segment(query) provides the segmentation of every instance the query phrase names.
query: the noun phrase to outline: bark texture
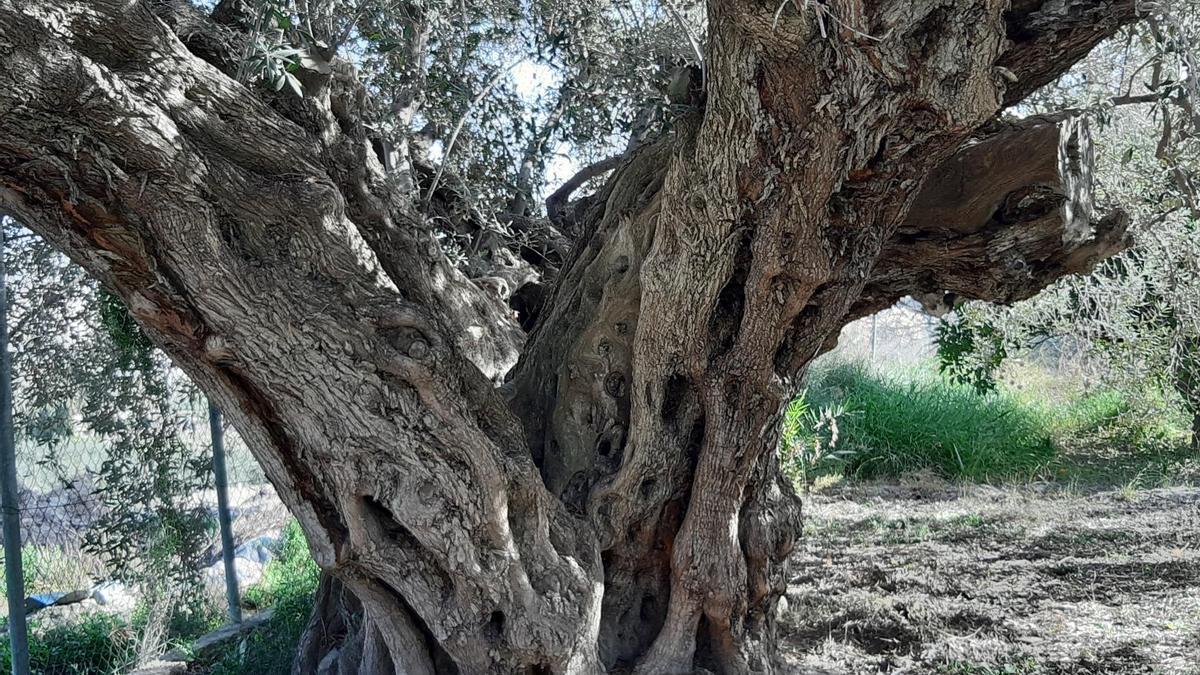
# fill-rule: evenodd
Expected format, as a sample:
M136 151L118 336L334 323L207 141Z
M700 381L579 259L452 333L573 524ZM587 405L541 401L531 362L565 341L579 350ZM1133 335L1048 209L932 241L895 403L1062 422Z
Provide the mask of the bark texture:
M266 92L234 82L240 15L232 2L205 16L186 2L110 0L0 0L0 208L37 230L124 298L136 319L230 416L305 530L326 578L295 667L299 672L426 673L773 672L776 608L799 525L799 504L774 460L780 414L810 362L849 320L912 293L949 293L1008 302L1123 247L1125 220L1119 212L1093 222L1086 129L1071 115L1000 122L996 114L1063 70L1135 16L1135 2L959 0L805 3L711 0L704 80L689 88L668 133L633 149L598 193L553 208L579 234L573 246L546 223L546 248L566 261L526 340L503 300L528 281L526 268L496 248L473 282L443 257L424 215L455 199L452 176L433 191L418 146L384 149L363 122L365 95L348 63L330 54L327 71L303 71L304 95ZM459 224L483 232L485 217L475 213Z

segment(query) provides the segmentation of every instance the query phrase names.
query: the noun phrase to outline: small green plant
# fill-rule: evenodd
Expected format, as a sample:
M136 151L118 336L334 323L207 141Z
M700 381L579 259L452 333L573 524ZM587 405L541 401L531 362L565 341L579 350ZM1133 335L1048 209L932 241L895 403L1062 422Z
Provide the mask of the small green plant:
M781 437L781 463L786 474L798 488L811 489L820 467L827 467L831 462L846 461L850 458L851 451L837 447L839 436L839 420L847 413L839 403L812 409L803 394L788 406L785 412Z
M274 608L274 614L266 624L239 642L228 646L225 651L212 661L210 675L248 675L262 673L288 672L298 640L308 621L319 576L319 570L309 552L306 541L298 523L292 521L284 530L277 555L265 568L262 581L246 589L243 598L247 605Z
M983 526L987 522L982 515L975 513L970 513L958 517L952 520L949 524L967 528L978 528Z

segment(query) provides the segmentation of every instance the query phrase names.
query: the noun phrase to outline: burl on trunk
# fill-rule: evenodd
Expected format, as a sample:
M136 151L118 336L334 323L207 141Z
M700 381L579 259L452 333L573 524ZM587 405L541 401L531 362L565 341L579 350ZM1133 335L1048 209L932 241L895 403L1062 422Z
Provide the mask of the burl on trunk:
M348 60L330 54L329 69L305 74L303 95L254 89L236 82L239 27L182 0L0 0L0 207L52 242L121 296L152 338L226 410L305 531L325 577L295 668L303 673L662 673L775 671L775 612L800 522L800 504L776 466L778 420L810 361L829 346L845 323L911 294L941 293L1011 302L1124 247L1126 219L1119 212L1093 220L1087 124L1069 114L1000 122L999 112L1052 79L1135 16L1135 1L923 0L910 2L710 0L705 68L668 132L630 152L599 191L563 208L578 237L527 339L502 303L446 261L426 221L418 166L381 162L364 119L365 93Z

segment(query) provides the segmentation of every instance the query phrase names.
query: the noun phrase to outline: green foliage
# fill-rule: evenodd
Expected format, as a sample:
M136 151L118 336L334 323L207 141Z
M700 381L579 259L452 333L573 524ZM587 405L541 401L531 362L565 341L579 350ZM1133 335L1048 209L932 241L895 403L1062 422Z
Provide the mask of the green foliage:
M86 614L69 623L51 627L42 626L35 615L31 621L30 643L33 672L60 675L115 675L129 671L141 655L147 633L156 633L163 647L186 647L191 641L223 624L225 620L223 608L195 594L183 594L184 600L156 598L138 605L128 620L105 613ZM243 600L248 606L274 607L272 619L259 629L214 658L209 672L221 675L288 672L296 645L309 617L319 574L299 525L293 520L283 532L276 557L265 567L263 580L243 591ZM10 669L9 643L3 640L0 644L0 668ZM40 553L30 552L30 561Z
M107 456L96 473L97 493L107 509L85 537L85 550L103 558L116 575L144 586L151 595L162 592L181 593L198 588L199 555L207 545L210 521L205 509L191 498L211 484L211 460L206 451L187 442L186 432L193 419L188 390L176 391L166 365L154 361L145 369L130 370L112 362L101 370L110 384L107 392L88 391L82 403L82 418L91 430L102 435L109 444Z
M797 487L810 487L819 470L831 462L850 460L853 451L838 446L839 434L839 420L847 413L840 403L812 409L803 393L785 409L781 433L781 469Z
M426 0L401 4L387 0L332 0L318 4L276 0L240 3L251 15L243 17L250 33L241 54L237 79L287 97L302 96L305 84L330 73L331 64L322 57L334 52L353 61L358 75L372 93L364 113L372 128L384 141L397 142L418 134L441 144L441 157L429 157L460 178L454 187L484 213L533 212L543 201L548 169L565 147L584 164L607 157L625 146L628 138L660 130L668 123L665 86L674 65L694 57L688 40L703 35L703 5L693 0L675 0L670 7L638 0L534 0Z
M783 423L782 466L798 488L816 487L834 477L892 478L927 470L949 479L978 481L1053 480L1077 484L1142 487L1193 483L1200 479L1200 459L1188 447L1191 415L1172 387L1151 379L1124 389L1087 385L1086 378L1025 363L1010 361L996 377L996 390L980 395L973 387L938 376L928 367L885 374L843 363L814 371L807 390L786 412Z
M124 303L118 296L106 290L100 289L97 294L101 323L108 333L123 365L127 367L149 367L153 346L152 342L132 317Z
M838 472L861 478L896 476L919 470L932 470L945 477L985 481L1028 478L1046 468L1055 457L1052 416L1042 407L1001 392L982 396L969 386L948 382L922 369L899 376L878 374L854 365L839 365L814 375L806 395L812 406L842 407L837 424L839 453L826 455L809 471ZM810 421L799 426L798 437L818 431Z
M1059 418L1059 428L1080 434L1095 433L1111 426L1131 411L1131 404L1128 393L1109 389L1088 394L1070 402L1061 412Z
M306 539L297 521L291 520L282 532L276 556L266 565L261 582L244 590L243 599L248 605L261 607L273 606L296 595L310 595L315 588L319 577L319 569L311 557Z
M261 582L245 590L243 598L247 605L274 608L274 614L266 624L239 642L230 646L212 662L210 675L256 675L260 673L288 672L300 636L308 621L319 576L319 570L312 559L303 534L297 522L292 521L283 532L277 556L267 565Z
M157 608L154 630L138 630L144 654L155 650L142 639L171 632L161 626L197 603L199 556L209 542L210 519L193 497L211 484L210 456L204 444L195 442L195 387L155 348L117 296L102 289L44 241L3 218L10 278L9 299L12 330L14 413L22 487L41 494L64 489L98 503L98 517L83 537L81 556L93 568L103 562L107 573L131 583ZM63 553L46 549L29 569L50 577L51 590L64 590L59 584L81 576L79 568L49 557Z
M941 319L936 330L936 342L939 370L954 382L969 386L982 395L996 390L996 373L1008 355L1004 336L995 326L970 313L960 313L949 319Z
M55 675L117 675L128 672L137 664L147 630L157 630L154 608L141 602L128 620L117 615L101 612L91 612L51 626L35 615L30 620L30 644L31 671L36 674ZM183 644L219 626L224 618L212 603L198 602L188 607L172 606L162 628L169 644ZM6 639L0 642L0 668L5 672L11 670L11 645Z
M169 589L165 599L160 588L160 596L139 601L130 618L130 625L143 641L149 631L158 635L159 643L155 652L177 647L185 647L197 638L224 625L227 620L226 608L223 603L206 594L200 593L178 592L178 589Z
M1194 483L1200 476L1200 459L1189 448L1191 415L1171 388L1151 380L1139 387L1122 390L1107 389L1084 394L1061 405L1056 416L1056 441L1060 451L1056 477L1084 484L1125 485L1131 487L1146 487Z
M31 623L29 646L32 672L57 675L116 675L126 672L136 662L138 642L136 632L122 619L103 613L84 614L76 623L44 629L35 618ZM0 668L5 672L11 671L11 643L6 639L0 642Z

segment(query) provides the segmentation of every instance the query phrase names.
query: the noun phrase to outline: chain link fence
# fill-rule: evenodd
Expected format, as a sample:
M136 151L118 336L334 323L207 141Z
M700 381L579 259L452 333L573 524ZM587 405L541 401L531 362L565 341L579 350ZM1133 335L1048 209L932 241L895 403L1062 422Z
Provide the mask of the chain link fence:
M107 503L96 479L104 464L113 460L116 449L102 438L87 434L75 435L49 446L37 442L26 428L14 428L16 440L17 506L21 528L25 594L30 597L28 608L56 601L56 594L86 592L114 579L114 570L84 543L104 539L100 529L114 507ZM226 425L224 438L228 477L229 512L237 555L238 578L243 586L257 581L270 548L289 516L250 452L232 427ZM193 555L204 567L202 577L206 585L220 591L224 582L215 485L197 492L187 500L203 511L209 523L202 548ZM207 412L198 411L183 434L197 456L212 457ZM141 555L140 551L130 550L128 556Z
M838 360L868 362L885 368L898 367L912 367L926 362L936 355L936 330L938 319L924 311L918 302L906 297L890 308L851 323L843 328L836 348L826 356Z
M96 546L105 547L106 527L115 508L139 511L148 519L158 514L137 504L115 504L105 496L100 479L105 463L114 461L120 449L100 438L81 433L49 447L29 438L28 430L17 427L14 460L17 477L16 504L21 533L20 553L23 566L19 590L30 636L64 626L78 625L97 614L119 617L125 627L137 625L139 612L178 612L177 606L153 607L161 598L150 599L143 587L122 576L122 569L136 558L156 554L136 546L100 553ZM207 476L208 486L190 495L176 496L182 506L199 513L205 522L202 538L191 543L193 550L172 552L181 558L195 561L200 594L215 617L228 604L230 621L241 621L241 597L261 579L275 553L281 532L290 517L252 455L233 428L226 426L224 440L228 478L227 511L232 535L229 561L224 560L216 484ZM207 415L191 418L184 435L197 456L212 457ZM127 668L146 661L173 644L164 632L153 652L131 651L123 657ZM32 669L12 672L93 672L89 670L41 669L36 662ZM10 650L15 650L20 641L10 641Z
M226 508L220 509L208 405L196 388L153 347L117 302L44 242L9 219L0 217L3 249L0 259L0 304L5 330L0 332L0 389L7 391L0 404L12 414L9 425L0 413L0 458L5 528L4 548L7 633L0 641L0 658L16 672L117 673L156 656L171 640L168 627L147 638L155 611L164 625L172 621L181 605L201 597L208 615L195 627L199 632L221 620L221 606L236 602L262 578L290 516L236 430L222 423ZM49 668L35 643L32 667L25 637L38 637L57 627L77 625L100 613L121 619L107 626L104 640L134 644L102 669L72 662L69 654ZM229 517L229 546L222 544L222 511Z

